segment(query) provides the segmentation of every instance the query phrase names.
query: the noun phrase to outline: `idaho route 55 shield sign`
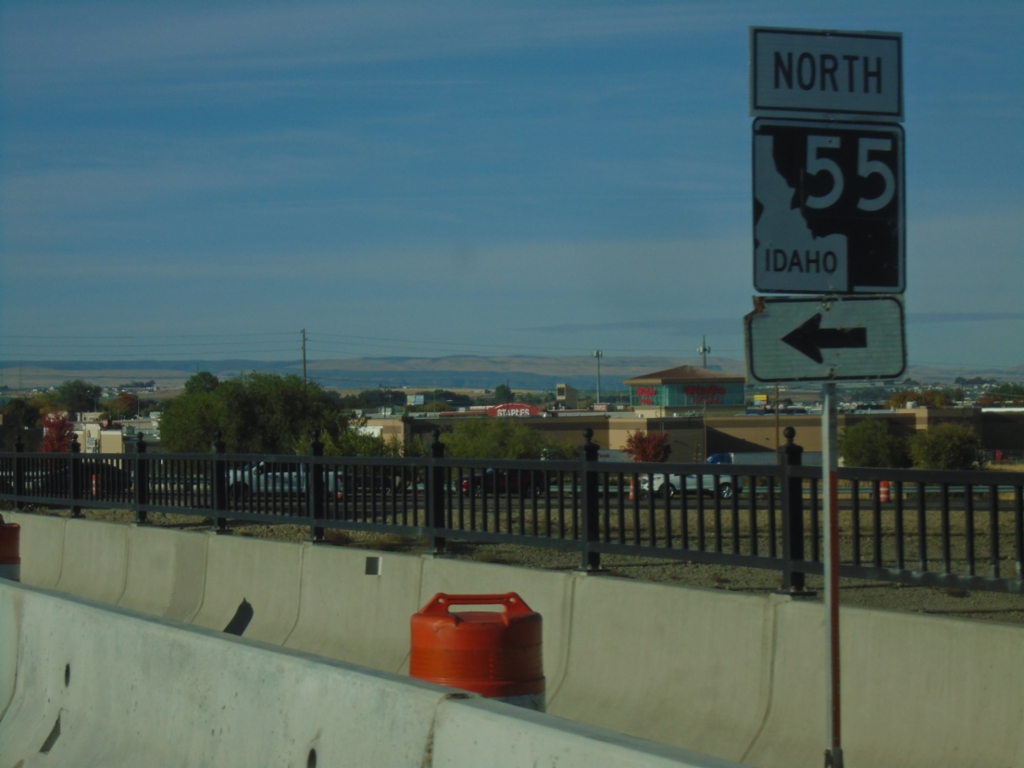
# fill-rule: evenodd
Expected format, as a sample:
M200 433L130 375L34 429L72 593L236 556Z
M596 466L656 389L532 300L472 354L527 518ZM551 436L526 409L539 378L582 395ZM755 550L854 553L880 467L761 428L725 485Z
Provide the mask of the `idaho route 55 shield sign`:
M756 119L753 128L754 240L754 286L758 291L772 293L902 293L905 289L903 130L899 125L770 119Z

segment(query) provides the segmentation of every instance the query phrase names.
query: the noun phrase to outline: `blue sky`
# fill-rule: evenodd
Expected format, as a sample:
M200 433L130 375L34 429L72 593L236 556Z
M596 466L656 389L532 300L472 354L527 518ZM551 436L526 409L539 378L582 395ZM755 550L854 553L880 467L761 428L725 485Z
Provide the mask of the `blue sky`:
M468 354L649 354L690 357L706 333L714 354L742 358L741 319L751 305L751 196L747 50L749 25L902 31L906 120L908 343L911 364L999 366L1024 365L1024 4L1016 2L780 2L625 3L6 3L0 6L0 359L296 357L303 327L312 357Z

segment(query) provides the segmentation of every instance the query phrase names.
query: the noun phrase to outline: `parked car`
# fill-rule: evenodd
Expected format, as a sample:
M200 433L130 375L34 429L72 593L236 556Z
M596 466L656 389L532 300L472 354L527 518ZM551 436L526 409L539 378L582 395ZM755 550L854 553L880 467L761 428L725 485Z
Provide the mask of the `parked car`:
M75 465L79 473L80 498L94 493L118 495L128 492L133 486L133 474L129 467L115 463L83 460ZM56 460L36 466L29 467L25 472L23 487L25 495L44 496L66 496L70 491L71 469L64 460ZM14 493L13 478L5 478L0 485L3 493Z
M520 488L525 496L538 496L542 494L547 484L546 472L539 470L510 470L489 468L482 473L463 477L461 491L465 495L474 495L480 498L484 493L491 494L504 494L508 492L516 496L520 495Z
M267 463L260 461L254 461L240 467L229 469L227 476L227 486L231 497L240 501L255 495L268 494L286 496L297 496L307 493L307 464L299 462L290 463ZM324 474L324 492L339 499L354 499L367 494L389 495L402 489L402 478L390 467L366 468L365 472L358 465L346 467L328 467Z
M650 492L671 499L684 488L687 494L696 494L698 490L698 477L693 474L686 475L684 479L679 473L656 473L651 476L645 474L640 477L640 486L642 495L646 495ZM720 499L731 499L734 494L742 493L743 488L740 477L735 478L736 484L734 488L732 476L718 476L717 492ZM700 488L704 495L714 496L716 488L714 475L702 475ZM707 459L707 464L725 464L732 463L730 454L714 454Z
M230 468L227 473L227 485L230 496L238 500L244 500L252 495L269 493L296 494L305 490L305 468L300 464L288 465L268 464L262 461L252 461L238 468Z

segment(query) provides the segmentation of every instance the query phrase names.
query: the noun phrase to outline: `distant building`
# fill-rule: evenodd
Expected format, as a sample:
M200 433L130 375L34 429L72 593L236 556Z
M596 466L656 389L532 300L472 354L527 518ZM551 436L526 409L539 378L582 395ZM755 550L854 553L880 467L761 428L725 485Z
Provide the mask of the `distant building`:
M578 391L570 385L563 383L559 383L556 387L556 408L563 409L574 410L578 408Z
M635 377L624 382L630 389L631 406L638 414L647 417L671 417L688 415L708 409L720 412L723 407L731 410L745 405L745 378L716 371L686 365Z

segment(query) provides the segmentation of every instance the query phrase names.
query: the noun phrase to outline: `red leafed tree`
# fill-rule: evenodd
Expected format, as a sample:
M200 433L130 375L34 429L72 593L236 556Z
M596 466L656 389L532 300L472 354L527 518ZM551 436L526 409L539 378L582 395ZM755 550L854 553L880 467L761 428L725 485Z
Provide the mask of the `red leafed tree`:
M669 443L669 435L665 433L649 433L639 430L628 434L624 448L624 452L628 454L633 462L664 462L672 452Z
M67 417L66 413L58 412L52 412L45 415L43 419L44 436L39 448L39 452L68 452L74 433L73 426Z

